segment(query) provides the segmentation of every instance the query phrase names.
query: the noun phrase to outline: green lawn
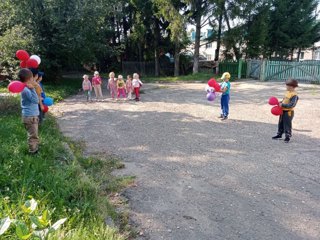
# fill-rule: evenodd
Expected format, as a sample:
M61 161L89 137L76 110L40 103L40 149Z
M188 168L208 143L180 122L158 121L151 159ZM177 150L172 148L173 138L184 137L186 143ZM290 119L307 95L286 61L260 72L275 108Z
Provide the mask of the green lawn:
M142 81L145 82L163 82L167 83L182 82L191 82L196 81L205 82L209 80L210 78L215 77L213 78L218 78L218 76L211 73L197 73L199 74L194 74L186 75L175 77L156 77L146 76L142 78Z
M87 239L112 239L117 240L124 239L131 233L127 228L127 216L117 213L107 197L111 194L117 192L132 182L134 178L117 178L112 176L111 171L124 166L117 159L107 158L84 157L82 153L85 146L81 143L74 142L62 136L59 131L54 117L48 115L40 129L40 138L41 142L39 154L33 156L29 155L26 140L26 132L21 122L19 96L13 97L0 98L0 205L0 220L9 216L12 219L19 219L19 222L12 223L8 231L0 239L18 239L15 226L20 226L20 232L24 229L25 233L32 232L30 218L23 210L22 206L26 200L33 198L38 201L38 208L33 214L40 217L48 209L51 220L51 224L62 218L68 218L60 231L50 235L48 239L66 239L70 240ZM77 92L81 85L81 80L66 80L64 84L54 85L46 84L46 94L57 100L61 100L70 94ZM104 225L104 220L109 216L117 223L118 229L109 228ZM31 235L28 239L39 239ZM0 90L4 92L3 86ZM65 145L69 146L67 150Z

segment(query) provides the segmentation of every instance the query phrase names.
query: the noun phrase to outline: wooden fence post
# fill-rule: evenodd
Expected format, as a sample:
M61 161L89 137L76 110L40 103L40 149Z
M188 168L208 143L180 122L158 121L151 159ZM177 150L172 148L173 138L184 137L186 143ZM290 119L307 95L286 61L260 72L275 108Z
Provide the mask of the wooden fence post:
M241 79L242 65L242 59L239 60L238 71L238 79Z
M266 75L265 77L266 71L266 67L267 61L265 60L263 60L261 66L260 77L260 81L265 81L266 79Z
M247 67L246 78L249 78L250 76L251 69L252 65L252 60L247 60Z

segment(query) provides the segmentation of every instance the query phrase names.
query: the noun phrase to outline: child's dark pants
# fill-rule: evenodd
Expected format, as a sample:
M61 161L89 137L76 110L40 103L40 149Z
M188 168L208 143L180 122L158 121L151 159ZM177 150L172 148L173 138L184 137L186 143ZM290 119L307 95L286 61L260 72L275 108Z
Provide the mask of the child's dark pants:
M285 136L290 138L292 135L292 120L294 116L294 111L283 111L283 113L279 118L278 131L278 135L281 136L282 136L284 132Z

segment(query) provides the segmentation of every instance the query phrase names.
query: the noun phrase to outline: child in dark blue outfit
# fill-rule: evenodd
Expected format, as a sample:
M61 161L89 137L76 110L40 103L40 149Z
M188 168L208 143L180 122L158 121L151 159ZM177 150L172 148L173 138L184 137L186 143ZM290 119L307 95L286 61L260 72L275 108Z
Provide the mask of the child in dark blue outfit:
M222 78L223 82L221 85L221 90L222 94L221 99L221 117L220 115L221 120L226 120L228 119L229 111L230 92L231 85L229 81L231 76L230 73L226 72L222 74L221 80Z

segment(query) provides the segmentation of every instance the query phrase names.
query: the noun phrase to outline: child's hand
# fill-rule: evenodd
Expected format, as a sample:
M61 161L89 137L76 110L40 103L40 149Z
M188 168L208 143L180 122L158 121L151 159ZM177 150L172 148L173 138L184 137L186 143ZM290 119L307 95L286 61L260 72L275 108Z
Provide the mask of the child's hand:
M34 89L35 88L34 83L35 82L30 82L26 83L26 86L30 89Z

